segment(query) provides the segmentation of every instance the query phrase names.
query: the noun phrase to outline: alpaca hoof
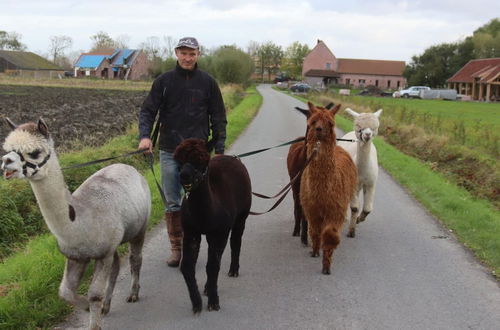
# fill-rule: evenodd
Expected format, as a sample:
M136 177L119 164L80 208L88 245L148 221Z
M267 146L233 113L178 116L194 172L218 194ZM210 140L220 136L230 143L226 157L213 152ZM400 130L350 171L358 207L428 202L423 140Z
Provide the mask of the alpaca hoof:
M110 304L104 304L102 310L101 309L102 315L107 315L109 313L110 309Z
M320 256L319 252L312 251L311 253L310 251L310 256L313 257L319 257Z
M347 236L351 238L355 238L355 229L350 229L347 235Z
M126 301L129 303L134 303L138 301L139 299L138 295L132 294L134 295L130 295L127 299Z
M212 304L208 304L207 309L209 311L219 311L220 309L220 305L218 303L214 303Z
M193 306L192 310L193 312L193 314L198 315L200 314L202 310L202 306L200 305L198 306Z
M228 274L229 277L237 277L239 276L239 272L237 271L229 271Z
M322 274L326 275L330 275L331 273L329 268L323 268L322 273Z
M358 224L365 221L366 218L364 218L358 217L356 223Z
M308 242L307 239L303 240L305 239L301 239L301 242L304 247L307 247L308 246Z
M294 231L292 235L293 236L295 237L300 235L299 231Z

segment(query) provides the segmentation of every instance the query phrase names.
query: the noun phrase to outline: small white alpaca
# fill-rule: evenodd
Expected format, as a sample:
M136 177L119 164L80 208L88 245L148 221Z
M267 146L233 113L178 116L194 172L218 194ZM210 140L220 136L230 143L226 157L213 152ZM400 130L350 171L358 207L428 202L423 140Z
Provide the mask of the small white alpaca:
M379 118L383 110L380 109L374 113L358 113L347 107L345 111L354 117L354 130L344 135L342 139L357 139L356 143L341 141L337 143L346 150L351 156L357 167L358 173L358 184L357 191L350 204L351 210L351 217L348 235L350 237L355 237L356 224L364 221L369 213L373 210L373 205L376 183L378 175L378 166L377 151L372 139L377 135L379 126ZM363 210L359 215L359 194L362 189L363 193Z
M17 126L7 119L12 130L5 140L3 147L7 154L3 156L1 168L6 179L17 178L25 178L30 182L43 216L51 232L55 235L60 251L66 258L65 272L59 289L59 296L71 304L90 311L89 329L101 329L102 315L109 312L112 295L121 264L116 249L121 243L130 242L130 264L132 276L132 287L127 302L137 302L139 290L139 276L142 263L142 249L151 209L151 199L149 187L144 177L132 167L124 164L116 164L105 167L91 176L72 194L67 189L50 134L44 121L40 119L37 124L29 123ZM88 298L78 295L77 291L86 267L92 259L95 260L95 269L88 293Z

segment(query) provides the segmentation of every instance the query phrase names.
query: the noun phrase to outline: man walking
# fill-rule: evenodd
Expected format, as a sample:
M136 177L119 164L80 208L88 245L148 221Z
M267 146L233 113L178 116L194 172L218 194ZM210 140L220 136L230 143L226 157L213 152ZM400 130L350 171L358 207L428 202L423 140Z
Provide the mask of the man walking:
M183 140L189 138L200 138L207 141L210 135L215 139L215 154L223 154L225 145L227 120L221 93L217 82L207 73L198 69L197 63L200 53L198 41L192 37L185 37L180 39L175 49L177 60L176 68L162 74L154 81L151 89L141 108L139 115L139 132L140 138L139 149L148 149L147 154L152 152L151 132L158 112L160 125L159 146L162 183L167 202L165 209L165 217L168 235L171 245L171 255L167 261L167 265L171 267L178 267L181 259L182 238L183 234L180 213L182 198L182 188L179 177L180 166L173 158L173 154L178 144Z

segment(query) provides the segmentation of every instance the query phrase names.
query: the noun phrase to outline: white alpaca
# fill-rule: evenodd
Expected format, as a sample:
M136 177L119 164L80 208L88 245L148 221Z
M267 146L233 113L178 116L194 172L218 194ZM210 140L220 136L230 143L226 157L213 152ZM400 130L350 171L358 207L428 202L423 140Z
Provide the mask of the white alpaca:
M379 118L383 110L380 109L374 113L358 113L347 107L345 111L354 117L354 130L344 135L342 139L356 139L358 143L339 141L338 144L349 152L358 169L358 183L357 192L352 200L350 204L351 210L351 217L348 235L350 237L355 237L356 224L364 221L369 213L373 210L373 205L376 183L378 175L378 166L377 151L372 139L377 135L379 126ZM359 194L362 189L363 193L363 210L359 215Z
M149 187L143 176L130 166L122 164L113 164L102 169L89 177L72 195L67 188L47 126L42 119L36 123L29 123L18 126L7 120L13 130L6 138L3 147L7 154L2 157L2 168L5 179L24 178L30 182L43 216L51 232L55 235L60 251L66 258L65 272L59 289L60 297L73 304L90 311L89 329L100 329L102 315L109 312L112 295L120 265L119 257L116 250L120 243L130 242L130 264L132 276L132 286L128 302L138 301L140 268L142 263L142 249L151 207L151 199ZM76 293L87 265L93 258L96 262L92 281L88 292L88 299Z

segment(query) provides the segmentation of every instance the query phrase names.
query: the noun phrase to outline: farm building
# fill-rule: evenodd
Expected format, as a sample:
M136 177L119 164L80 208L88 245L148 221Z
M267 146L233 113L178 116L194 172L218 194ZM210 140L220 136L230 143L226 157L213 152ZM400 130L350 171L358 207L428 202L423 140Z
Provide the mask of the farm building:
M148 64L146 55L142 50L126 49L115 49L115 50L91 52L81 54L74 66L74 73L75 77L95 77L111 79L137 80L146 78L148 74Z
M305 58L303 64L302 75L304 80L311 85L316 86L320 85L339 84L356 87L364 87L369 85L373 85L383 89L399 89L405 87L406 81L402 75L405 68L405 61L400 61L338 58L334 55L322 40L318 40L317 44Z
M62 77L64 74L64 70L58 66L44 58L32 52L16 51L0 50L0 72L10 75L39 78L53 78Z
M450 89L454 89L460 94L469 96L471 100L490 101L500 101L500 58L489 58L485 59L479 59L471 60L454 75L447 80L448 86Z

